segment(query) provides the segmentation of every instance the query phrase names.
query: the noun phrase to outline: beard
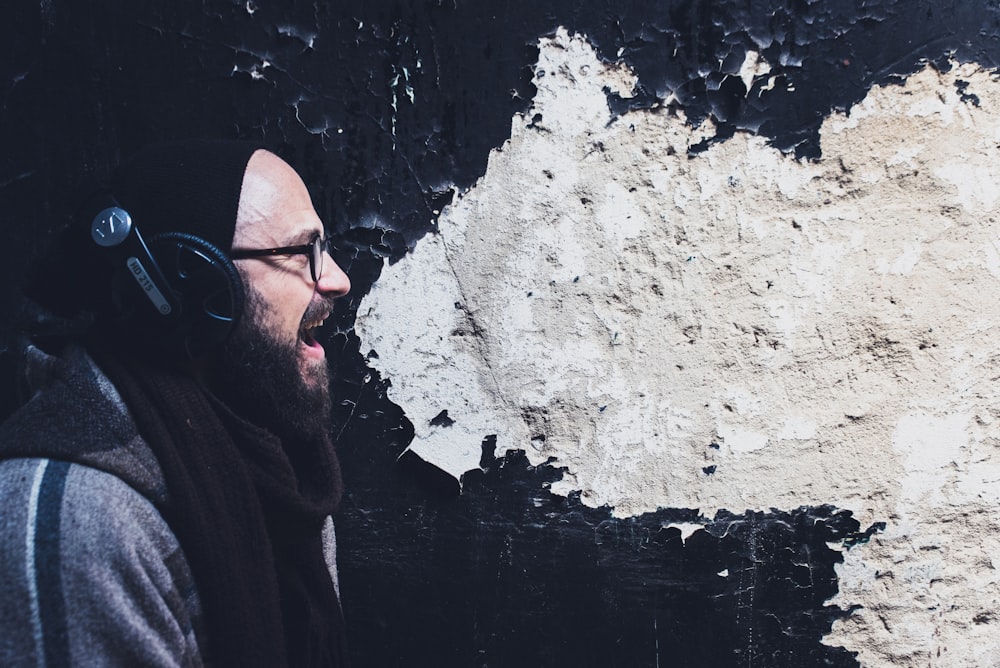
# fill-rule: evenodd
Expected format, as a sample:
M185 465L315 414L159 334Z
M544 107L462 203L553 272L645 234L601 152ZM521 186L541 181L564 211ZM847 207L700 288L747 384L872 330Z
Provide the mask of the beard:
M270 431L284 441L311 442L328 437L331 412L329 374L325 360L303 366L298 350L298 341L285 342L267 326L267 308L262 297L247 282L245 310L242 319L222 348L216 364L216 392L237 414ZM324 302L313 300L303 317L303 321L308 321L324 308Z

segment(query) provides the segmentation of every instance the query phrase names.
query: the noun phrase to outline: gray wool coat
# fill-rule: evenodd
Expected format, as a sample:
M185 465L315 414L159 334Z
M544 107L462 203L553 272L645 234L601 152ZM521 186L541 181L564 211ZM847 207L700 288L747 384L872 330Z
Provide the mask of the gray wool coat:
M115 388L81 349L71 349L63 360L54 358L30 348L29 381L41 388L0 429L0 666L211 666L211 638L205 637L199 594L180 544L158 510L170 503L162 472L151 450L142 439ZM323 531L325 560L337 587L334 524L329 517Z

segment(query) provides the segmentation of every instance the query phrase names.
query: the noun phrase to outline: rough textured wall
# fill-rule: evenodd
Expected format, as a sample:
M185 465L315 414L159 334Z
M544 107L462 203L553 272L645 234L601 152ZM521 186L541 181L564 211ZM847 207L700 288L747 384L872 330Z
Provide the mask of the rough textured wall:
M152 141L199 135L265 141L300 168L321 214L346 248L354 294L339 305L323 336L334 371L334 427L349 489L338 522L343 597L357 666L661 666L972 666L996 664L991 517L994 506L991 328L996 319L990 298L1000 255L994 244L995 65L1000 54L1000 9L986 0L621 0L344 2L211 0L185 5L15 0L0 24L0 193L5 239L0 275L0 412L17 403L18 282L44 238L65 222L79 194L119 158Z
M857 651L864 666L919 665L941 653L943 665L992 665L1000 661L1000 644L988 623L997 607L1000 481L997 428L1000 366L995 340L999 315L1000 231L997 221L1000 82L974 64L941 71L929 65L899 84L875 88L847 114L832 114L820 128L822 159L804 162L744 133L692 155L688 150L716 132L709 122L692 127L681 113L664 107L615 117L605 101L608 90L626 98L636 85L629 68L601 63L584 37L563 31L540 42L533 107L513 120L510 140L491 154L487 174L443 211L437 234L422 239L410 256L385 270L358 312L362 350L374 350L371 363L393 382L389 394L414 423L413 452L458 477L479 466L479 443L493 435L499 452L522 448L532 464L564 468L552 493L579 493L586 506L609 506L621 518L666 508L697 508L700 515L830 504L850 511L865 525L884 520L886 529L865 546L848 550L835 603L858 611L836 626L825 641ZM770 64L749 53L740 75L767 79Z

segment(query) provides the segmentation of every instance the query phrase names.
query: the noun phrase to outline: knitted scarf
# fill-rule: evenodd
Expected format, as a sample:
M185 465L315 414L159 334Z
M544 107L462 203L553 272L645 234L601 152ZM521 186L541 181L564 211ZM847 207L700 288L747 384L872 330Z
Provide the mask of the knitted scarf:
M347 665L344 624L339 602L323 556L321 533L323 522L337 508L342 492L339 466L329 437L315 444L290 444L238 417L193 378L138 361L124 362L99 350L93 352L96 361L117 388L142 435L156 455L163 471L170 500L162 514L179 540L192 569L202 603L213 665L237 667L338 667Z

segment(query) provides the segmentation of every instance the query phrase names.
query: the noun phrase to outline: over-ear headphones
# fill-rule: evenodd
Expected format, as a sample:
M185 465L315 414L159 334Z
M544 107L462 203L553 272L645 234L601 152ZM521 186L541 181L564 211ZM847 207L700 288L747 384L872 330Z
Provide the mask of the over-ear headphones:
M129 212L110 196L102 196L89 210L101 209L89 220L90 238L113 264L112 300L122 326L135 329L127 333L143 337L142 341L169 353L195 358L209 352L224 342L238 323L244 309L244 288L238 272L229 257L214 245L197 236L179 232L162 232L145 239Z

